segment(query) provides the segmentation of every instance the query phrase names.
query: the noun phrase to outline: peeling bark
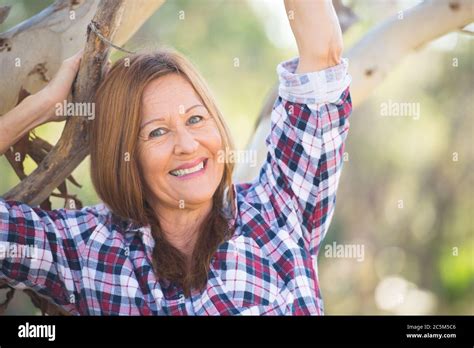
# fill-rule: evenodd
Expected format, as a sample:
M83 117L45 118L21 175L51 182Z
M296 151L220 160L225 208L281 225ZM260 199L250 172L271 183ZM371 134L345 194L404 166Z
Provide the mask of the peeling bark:
M4 84L0 85L0 115L4 114L15 106L18 101L17 97L21 86L31 94L35 93L45 86L47 80L51 79L58 69L62 61L83 48L86 41L86 28L96 11L100 0L58 0L39 13L5 32L0 35L0 81L9 81L8 85ZM121 47L165 1L163 0L134 0L125 2L124 13L121 24L115 36L114 43ZM44 64L44 76L34 74L28 75L40 63ZM0 6L0 19L2 13Z

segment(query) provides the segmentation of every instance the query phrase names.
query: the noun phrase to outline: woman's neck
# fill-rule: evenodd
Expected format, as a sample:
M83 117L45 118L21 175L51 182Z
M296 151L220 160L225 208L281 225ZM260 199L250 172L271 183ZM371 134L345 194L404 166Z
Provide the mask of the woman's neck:
M211 211L213 202L211 200L197 207L179 209L181 208L168 207L157 204L155 207L155 211L157 215L163 235L170 244L181 252L186 256L188 263L190 263L195 246L198 240L200 228L204 220L209 214Z

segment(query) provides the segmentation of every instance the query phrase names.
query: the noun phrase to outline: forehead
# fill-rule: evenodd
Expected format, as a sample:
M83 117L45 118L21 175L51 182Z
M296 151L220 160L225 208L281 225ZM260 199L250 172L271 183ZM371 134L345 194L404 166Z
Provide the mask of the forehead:
M142 99L144 115L144 119L154 116L159 115L175 114L182 110L194 105L203 103L190 83L182 76L172 73L174 74L168 74L152 81L145 87Z

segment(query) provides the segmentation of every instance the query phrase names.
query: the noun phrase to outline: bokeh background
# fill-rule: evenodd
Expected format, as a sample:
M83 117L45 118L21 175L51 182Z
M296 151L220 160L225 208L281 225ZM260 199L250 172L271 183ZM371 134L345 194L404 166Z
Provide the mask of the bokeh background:
M473 84L474 74L473 37L465 34L451 33L429 44L405 58L401 64L396 66L371 96L355 109L351 117L351 129L346 146L346 159L339 189L336 212L319 257L319 275L327 314L474 314L474 309L473 138ZM298 55L281 0L263 0L169 0L155 13L125 47L132 49L172 46L184 53L195 63L209 83L232 130L237 148L244 149L253 132L258 114L270 89L277 81L275 69L278 62ZM400 10L416 5L419 1L369 0L365 1L345 1L358 15L359 21L345 33L345 47L350 48L377 23ZM12 5L10 16L0 27L2 32L37 13L53 2L40 0L1 0L0 5ZM89 179L89 164L87 160L73 172L82 185L82 189L69 188L88 206L99 202ZM420 117L381 117L381 105L388 101L420 103ZM364 247L364 259L331 257L325 253L325 245L335 245L356 245ZM6 314L39 314L28 298L18 290ZM0 157L0 194L20 182L4 157ZM53 143L60 137L62 124L46 124L35 131ZM60 209L64 201L53 199L53 206ZM30 173L35 167L30 160L26 167ZM458 67L453 66L453 57L458 59ZM6 293L0 292L0 302Z

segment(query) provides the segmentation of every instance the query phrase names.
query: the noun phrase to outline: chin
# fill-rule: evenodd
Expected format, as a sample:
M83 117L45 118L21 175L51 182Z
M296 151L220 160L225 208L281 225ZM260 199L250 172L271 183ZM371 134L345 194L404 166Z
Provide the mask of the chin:
M202 193L197 193L190 195L188 191L186 194L183 194L181 200L184 200L185 203L194 205L198 204L202 204L207 202L212 199L215 192L215 191L200 194Z

